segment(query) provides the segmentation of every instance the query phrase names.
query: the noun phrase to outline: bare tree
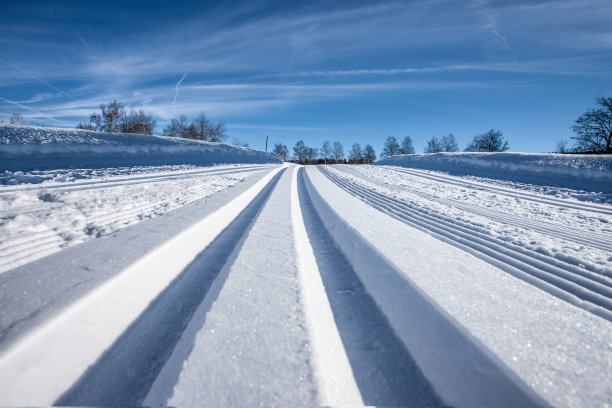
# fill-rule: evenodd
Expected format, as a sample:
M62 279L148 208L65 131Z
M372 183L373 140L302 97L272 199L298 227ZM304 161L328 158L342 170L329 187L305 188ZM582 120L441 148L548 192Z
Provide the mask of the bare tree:
M341 143L337 141L336 140L333 144L333 149L332 147L333 153L333 157L336 163L340 163L341 160L344 161L344 154L343 147Z
M321 158L323 159L324 163L324 164L328 164L328 160L332 157L332 151L331 146L329 141L325 141L321 149Z
M595 102L602 107L598 109L590 109L576 120L572 128L576 136L571 138L576 140L577 151L612 154L612 98L598 97Z
M399 154L399 151L400 147L398 143L396 138L393 136L389 136L386 140L383 147L383 151L381 153L381 158L383 158L393 156Z
M22 114L23 113L13 112L9 120L9 123L15 125L23 125L25 124L25 120Z
M226 129L225 122L221 121L215 125L213 126L209 141L214 142L223 142L227 137L227 133Z
M406 136L402 141L401 145L399 148L399 154L413 154L415 153L415 149L414 149L412 140L411 140L410 136Z
M433 137L428 141L426 146L424 150L424 153L437 153L442 151L442 146L439 140L435 136L431 136Z
M317 148L307 147L305 150L305 160L307 164L315 164L318 156L318 150Z
M204 113L200 113L193 123L196 131L197 138L201 140L210 140L212 136L214 130L214 126L212 122L207 119Z
M117 133L120 129L120 122L122 118L126 114L125 109L123 104L115 100L107 105L101 104L100 107L102 113L100 118L98 122L100 123L100 128L99 130L110 133Z
M240 141L240 139L236 137L234 137L231 144L235 146L242 147L249 147L249 143L248 142L244 142Z
M502 152L508 150L509 146L508 142L503 139L503 135L501 131L492 129L487 132L483 134L475 136L472 141L468 145L465 150L467 152Z
M186 134L188 135L186 137L190 139L199 139L199 138L196 126L194 123L192 123L188 125Z
M557 142L555 152L563 154L571 152L570 151L570 149L568 149L567 144L568 146L568 142L566 139L562 139Z
M146 114L143 110L136 111L132 109L129 114L122 117L120 126L121 130L121 133L128 133L141 134L152 135L156 124L156 122L151 115Z
M272 153L275 157L283 161L287 161L289 152L287 146L281 143L278 143L274 145L274 147Z
M183 115L181 115L177 118L173 118L167 126L163 129L163 134L167 136L178 137L189 137L189 124L187 118Z
M440 143L441 151L448 152L455 152L459 151L459 148L454 135L451 133L447 135L442 137L442 139Z
M376 155L375 151L371 145L367 143L362 154L363 156L364 162L367 164L374 162L376 159Z
M351 148L348 154L349 163L354 164L359 164L363 163L362 149L359 143L354 143Z
M293 148L293 154L294 160L301 164L304 164L306 160L307 151L307 147L303 140L299 140Z
M79 122L77 125L77 129L91 130L95 130L93 125L92 122Z

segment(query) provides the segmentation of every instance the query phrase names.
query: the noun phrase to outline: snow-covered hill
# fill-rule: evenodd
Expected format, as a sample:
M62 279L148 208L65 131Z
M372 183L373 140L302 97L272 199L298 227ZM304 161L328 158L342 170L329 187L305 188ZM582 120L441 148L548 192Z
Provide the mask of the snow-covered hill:
M474 176L504 180L512 182L601 192L612 197L612 155L541 154L531 153L479 153L457 152L454 153L418 154L393 156L376 161L375 165L389 165L446 172L458 176Z
M0 171L38 171L42 170L83 168L87 169L134 166L186 165L206 166L216 164L249 163L281 163L270 154L252 149L223 144L160 136L126 134L108 134L76 129L63 129L8 125L0 125Z

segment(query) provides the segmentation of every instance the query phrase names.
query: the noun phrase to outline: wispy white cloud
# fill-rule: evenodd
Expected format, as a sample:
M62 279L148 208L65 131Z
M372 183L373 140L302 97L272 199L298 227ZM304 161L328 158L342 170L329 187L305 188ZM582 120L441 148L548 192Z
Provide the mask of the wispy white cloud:
M69 100L60 101L36 95L19 97L20 101L58 118L71 117L70 113L96 110L100 104L116 98L130 106L146 108L163 121L174 116L175 112L190 114L203 110L219 116L246 114L301 104L347 97L367 97L374 94L416 91L491 89L512 86L534 74L610 76L609 59L602 55L612 48L612 32L598 29L601 16L592 16L592 9L612 10L605 0L510 1L506 2L480 0L467 4L450 0L391 2L347 8L319 10L315 7L234 20L238 11L227 8L216 15L196 16L160 31L136 32L121 40L89 42L73 27L64 34L80 47L78 52L44 37L49 28L34 27L41 48L50 45L63 62L22 64L20 59L12 59L11 80L6 80L8 74L0 72L0 91L19 74L22 80L43 84ZM176 72L189 72L189 84L183 84L184 76L176 83ZM96 45L96 53L78 54L86 48L91 52L91 43ZM59 77L65 82L57 82L67 93L51 84ZM585 50L584 41L588 41L596 51ZM517 73L510 82L506 73ZM72 60L64 56L77 54Z
M50 120L65 127L72 126L66 122L59 120L54 117L41 112L30 107L26 105L10 100L6 98L0 97L0 100L10 104L26 110L34 113L35 114L28 117L39 118L45 118Z
M4 63L28 76L37 81L51 88L65 96L74 100L78 100L75 97L69 94L53 85L46 81L26 71L12 63L0 57L0 61L4 62Z

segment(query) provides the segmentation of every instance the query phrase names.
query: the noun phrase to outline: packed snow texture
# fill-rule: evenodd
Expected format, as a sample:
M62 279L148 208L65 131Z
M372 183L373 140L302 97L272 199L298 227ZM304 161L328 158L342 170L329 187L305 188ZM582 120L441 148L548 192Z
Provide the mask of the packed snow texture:
M167 172L153 174L158 177L125 177L115 181L106 177L91 177L87 183L60 183L46 182L33 188L26 186L19 188L0 188L0 272L4 271L90 239L106 235L144 220L158 216L230 187L244 179L247 173L210 174L195 172L189 178L189 172Z
M0 125L0 172L4 172L4 178L9 177L11 172L57 169L92 169L108 167L176 165L190 164L199 166L217 164L244 163L281 163L267 152L224 144L170 137L129 134L108 134L76 129L43 128L13 125Z
M0 272L32 261L92 238L106 235L142 220L158 216L227 188L244 179L243 172L260 170L261 166L229 163L278 163L274 157L264 152L222 144L156 136L106 134L73 129L61 129L8 125L0 125ZM214 163L228 163L222 166Z
M478 183L468 185L463 178L432 178L436 173L420 171L406 173L400 168L369 166L343 166L331 170L336 174L361 186L397 199L431 216L443 218L458 226L466 226L479 233L488 235L506 243L612 277L612 257L610 251L612 247L612 205L592 205L575 200L557 201L548 201L549 196L535 193L522 198L520 189L493 190Z
M507 180L517 183L525 183L540 186L566 187L573 189L600 192L606 196L608 200L612 200L612 156L606 155L541 154L531 153L460 153L417 154L392 156L375 162L376 165L389 165L446 172L458 176L473 176Z
M414 298L394 294L397 289L390 278L392 274L382 268L368 267L376 256L393 265L440 307L450 315L515 372L530 386L554 406L596 406L605 402L612 392L610 377L612 366L612 326L609 321L596 316L546 293L536 286L515 278L500 269L430 235L401 223L341 190L314 169L308 168L308 176L336 215L336 220L329 224L339 236L354 234L369 243L375 250L369 259L363 257L363 250L351 236L345 244L345 254L351 259L360 260L353 264L375 299L382 308L401 338L412 343L411 351L417 360L421 358L433 360L448 352L448 344L436 349L438 343L448 339L442 330L437 337L425 338L427 331L440 326L417 315L414 321L410 320L416 312L408 306ZM447 354L447 370L434 370L427 364L422 367L435 384L438 377L442 385L453 375L472 367L473 360L469 367L453 364L465 356ZM415 329L420 325L423 330Z

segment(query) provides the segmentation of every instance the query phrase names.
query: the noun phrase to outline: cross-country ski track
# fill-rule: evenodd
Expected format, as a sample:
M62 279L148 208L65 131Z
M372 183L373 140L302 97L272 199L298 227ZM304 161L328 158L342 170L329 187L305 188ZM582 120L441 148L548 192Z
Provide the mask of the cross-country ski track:
M14 233L0 241L0 405L161 406L267 406L360 405L485 407L500 406L600 406L612 399L612 234L612 205L567 198L442 173L389 166L305 166L268 164L179 171L50 184L7 186L0 193L24 201L24 207L3 209L0 216L18 220L18 215L43 218L38 212L70 207L69 199L111 200L105 213L92 213L83 203L83 222ZM117 204L124 196L142 194L144 199L126 207ZM94 232L76 236L75 227ZM42 207L29 198L39 197Z

